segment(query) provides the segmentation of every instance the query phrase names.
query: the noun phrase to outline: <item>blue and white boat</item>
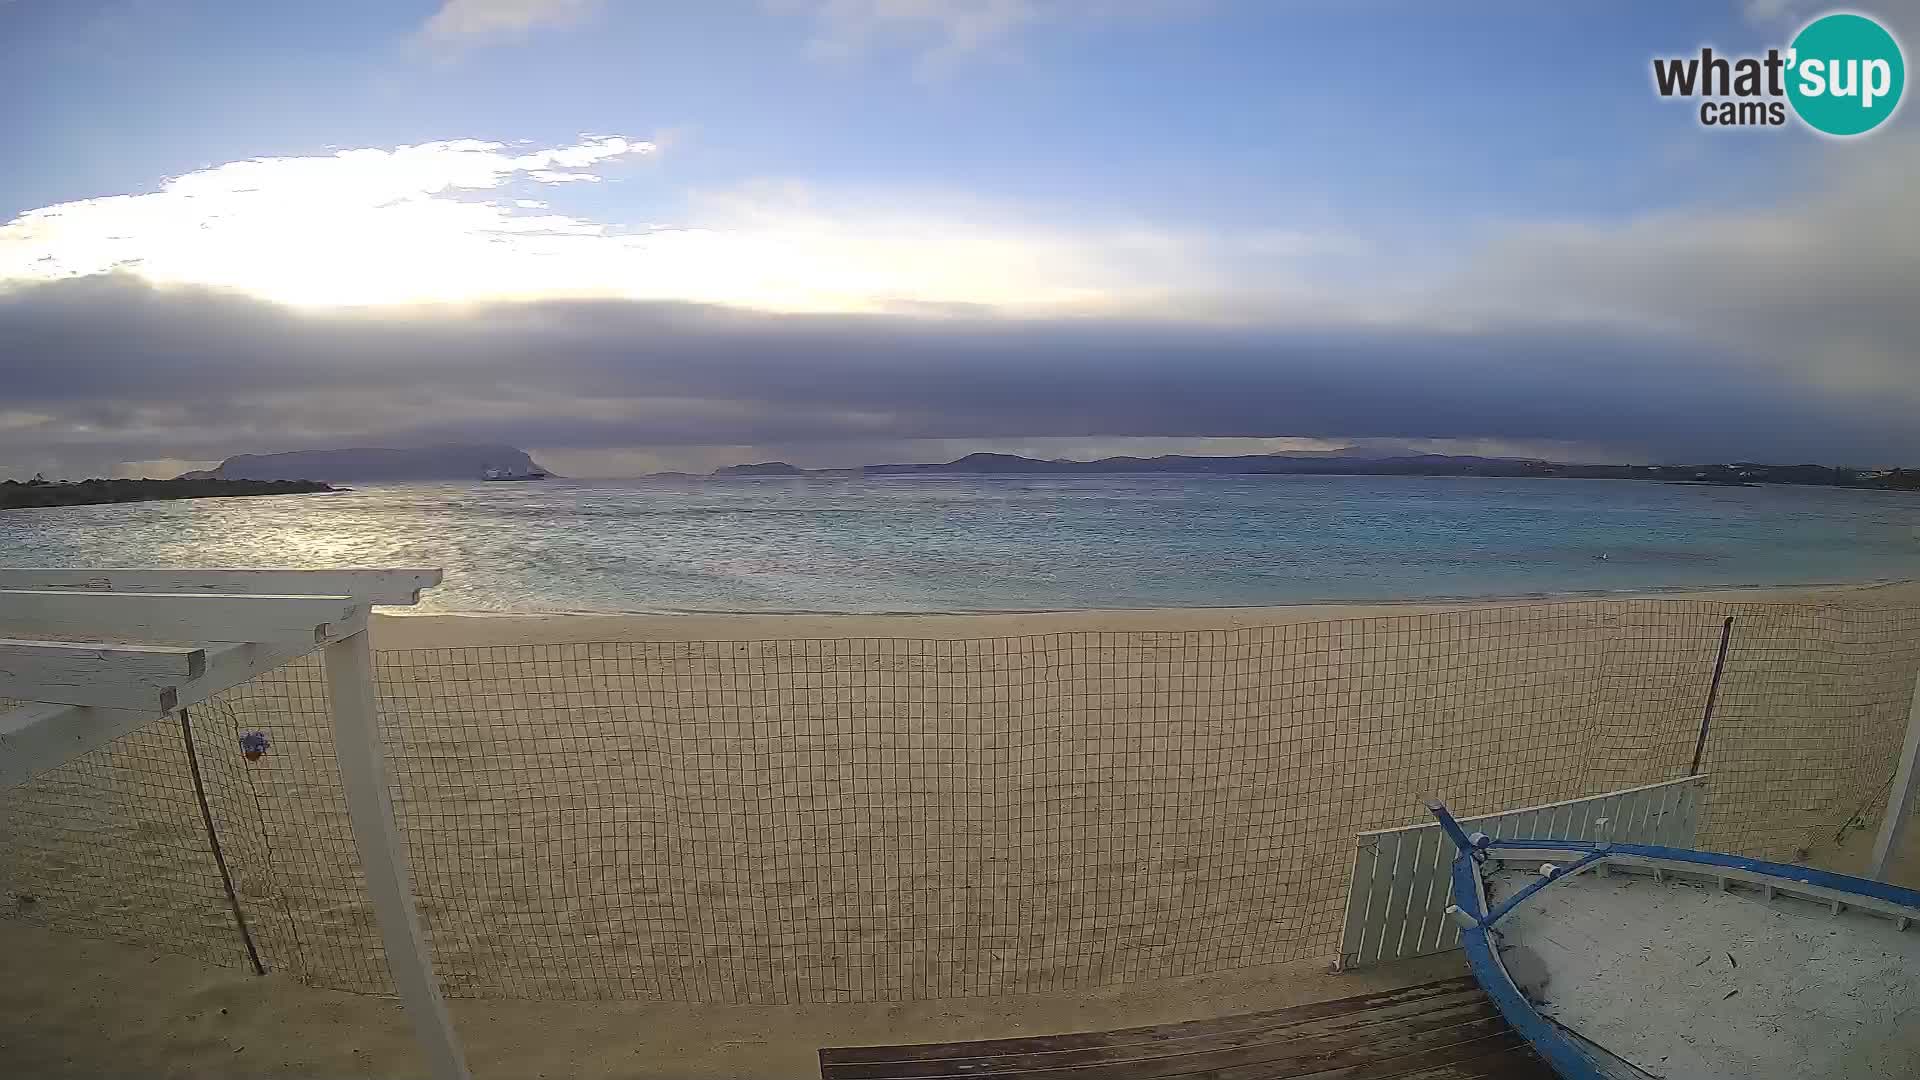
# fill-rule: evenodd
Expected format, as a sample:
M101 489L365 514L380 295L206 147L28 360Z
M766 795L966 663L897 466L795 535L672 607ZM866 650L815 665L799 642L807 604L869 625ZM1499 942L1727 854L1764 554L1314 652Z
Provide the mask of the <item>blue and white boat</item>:
M1699 1078L1824 1078L1920 1078L1920 892L1855 877L1715 853L1651 845L1469 836L1442 805L1430 807L1459 851L1452 866L1453 917L1474 975L1509 1021L1566 1080L1695 1080Z

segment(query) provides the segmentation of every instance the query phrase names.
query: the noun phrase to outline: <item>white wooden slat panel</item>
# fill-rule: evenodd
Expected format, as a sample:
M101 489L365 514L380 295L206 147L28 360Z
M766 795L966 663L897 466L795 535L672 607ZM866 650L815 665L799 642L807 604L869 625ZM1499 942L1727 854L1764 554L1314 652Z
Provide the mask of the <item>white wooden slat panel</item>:
M204 593L271 595L346 595L363 602L386 605L410 605L417 603L420 591L440 584L443 572L431 569L223 569L211 570L164 568L0 568L0 589L50 589L119 592Z
M1621 833L1622 838L1626 836L1646 835L1645 830L1647 822L1647 803L1643 800L1630 800L1627 805L1623 818Z
M1451 899L1451 865L1456 851L1436 823L1361 833L1357 839L1339 967L1345 969L1458 948L1460 928L1443 914ZM1694 843L1702 776L1548 805L1460 819L1467 832L1482 832L1499 839L1579 839L1689 847Z
M1350 869L1350 886L1346 907L1345 922L1342 939L1346 946L1358 950L1367 921L1367 908L1372 866L1377 857L1376 852L1363 842L1355 847Z
M1431 851L1433 836L1422 832L1416 839L1413 849L1407 899L1402 911L1401 926L1394 947L1396 954L1418 949L1426 921L1425 914L1430 908L1431 887L1433 883L1435 860Z
M1360 931L1354 940L1354 948L1361 951L1366 947L1365 928L1373 924L1378 900L1374 886L1375 881L1382 880L1385 876L1380 864L1384 856L1379 842L1360 845L1361 859L1357 866L1353 893L1358 909L1357 921Z
M1444 915L1444 910L1449 901L1451 883L1446 873L1438 872L1431 877L1428 891L1422 901L1426 914L1421 935L1416 939L1416 948L1422 953L1441 951L1449 947L1450 932L1456 925ZM1435 834L1435 845L1449 845L1444 834Z
M0 590L0 631L12 636L56 636L107 637L116 641L193 644L209 640L284 641L303 637L312 645L325 638L327 624L347 621L365 613L365 603L346 596L92 592L80 590Z
M1389 921L1381 943L1382 952L1397 954L1404 946L1409 913L1418 882L1420 836L1404 838L1395 867L1395 878L1391 891L1387 915Z
M1607 797L1599 808L1599 812L1591 817L1592 825L1588 839L1595 841L1612 841L1622 834L1622 825L1621 816L1627 809L1629 800L1616 795Z
M1398 951L1400 934L1405 924L1405 909L1411 884L1416 836L1396 837L1394 858L1391 864L1390 878L1384 891L1384 901L1382 913L1382 932L1379 936L1379 955L1390 955Z
M1367 931L1357 946L1361 952L1377 954L1379 950L1379 929L1385 925L1385 906L1392 879L1392 867L1398 856L1399 836L1384 836L1374 846L1375 858L1371 868L1364 922Z

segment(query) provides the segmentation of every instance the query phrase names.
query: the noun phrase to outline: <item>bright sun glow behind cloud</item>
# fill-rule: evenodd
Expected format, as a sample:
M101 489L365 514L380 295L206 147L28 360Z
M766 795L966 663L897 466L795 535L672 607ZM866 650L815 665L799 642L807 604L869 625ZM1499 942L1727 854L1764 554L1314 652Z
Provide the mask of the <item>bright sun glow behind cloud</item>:
M0 228L0 280L57 278L122 270L159 282L224 287L293 304L377 304L545 293L582 282L552 282L543 260L606 233L601 225L560 214L528 212L509 203L470 197L518 182L545 185L597 182L592 167L617 159L652 154L653 144L616 137L593 138L575 145L513 154L498 143L464 140L382 149L344 150L328 156L259 159L226 164L168 180L156 193L75 201L27 212Z
M632 224L564 213L532 194L616 177L618 167L657 152L653 143L611 135L560 147L512 152L501 143L467 140L234 162L171 179L153 193L76 201L29 211L0 226L0 281L50 280L119 270L158 283L209 286L300 306L390 305L558 297L682 300L786 311L885 311L907 306L970 305L1025 311L1141 310L1178 291L1230 287L1234 267L1260 262L1270 284L1284 283L1286 263L1340 246L1337 238L1254 229L1229 238L1160 228L1080 228L1007 220L976 207L819 206L797 187L765 186L693 199L694 220L671 225ZM656 216L629 204L613 215L638 222Z

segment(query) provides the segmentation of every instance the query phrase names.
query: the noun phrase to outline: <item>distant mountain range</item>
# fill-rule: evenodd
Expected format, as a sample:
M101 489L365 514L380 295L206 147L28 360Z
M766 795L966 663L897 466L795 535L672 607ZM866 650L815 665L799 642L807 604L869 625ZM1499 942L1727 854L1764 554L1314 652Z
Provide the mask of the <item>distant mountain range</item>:
M308 450L262 455L237 455L226 459L216 469L187 472L178 479L308 480L330 483L353 482L390 482L482 479L492 470L516 476L550 472L537 464L524 450L505 445L449 445L411 449L367 448Z
M1854 487L1920 489L1920 470L1863 470L1812 465L1775 465L1747 462L1692 465L1589 465L1560 463L1537 459L1407 453L1348 452L1344 451L1290 451L1264 455L1214 456L1169 455L1146 458L1125 456L1086 461L1036 459L1007 454L975 453L944 463L867 465L858 468L809 470L778 461L732 466L713 471L715 477L956 474L967 475L1234 474L1402 475L1624 479L1728 485L1770 483Z
M1656 466L1559 463L1542 459L1423 453L1399 443L1374 440L1335 450L1228 456L1168 455L1152 457L1119 456L1087 461L1039 459L1007 454L977 453L940 463L877 464L843 469L806 469L778 460L714 469L713 477L953 475L1278 474L1462 476L1624 479L1729 485L1767 483L1876 488L1920 489L1920 469L1865 470L1814 465L1778 465L1747 462ZM228 457L216 469L184 473L179 479L344 482L478 480L492 472L510 477L550 473L522 450L508 445L449 445L414 449L348 448ZM656 479L696 479L682 473L658 473Z

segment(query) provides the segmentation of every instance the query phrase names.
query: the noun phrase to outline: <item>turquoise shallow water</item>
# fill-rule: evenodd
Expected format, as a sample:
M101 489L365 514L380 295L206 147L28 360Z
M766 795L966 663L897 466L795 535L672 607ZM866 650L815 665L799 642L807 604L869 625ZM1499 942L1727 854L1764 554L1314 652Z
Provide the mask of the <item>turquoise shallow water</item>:
M1920 578L1920 494L1788 487L1716 488L1634 482L1460 478L1268 476L1231 477L1139 476L1083 478L777 478L694 481L568 481L389 486L322 495L182 501L0 512L0 565L437 566L449 572L446 586L428 593L429 610L764 611L929 611L1276 604Z

